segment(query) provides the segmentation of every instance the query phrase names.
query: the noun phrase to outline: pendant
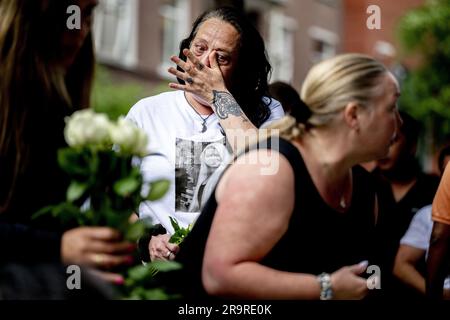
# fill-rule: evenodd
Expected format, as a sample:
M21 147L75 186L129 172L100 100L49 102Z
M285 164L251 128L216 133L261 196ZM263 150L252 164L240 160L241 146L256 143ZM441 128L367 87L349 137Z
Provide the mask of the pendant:
M344 197L342 197L340 201L340 207L344 209L346 208L346 202Z
M201 133L203 133L207 131L207 127L204 121L202 125L202 129Z

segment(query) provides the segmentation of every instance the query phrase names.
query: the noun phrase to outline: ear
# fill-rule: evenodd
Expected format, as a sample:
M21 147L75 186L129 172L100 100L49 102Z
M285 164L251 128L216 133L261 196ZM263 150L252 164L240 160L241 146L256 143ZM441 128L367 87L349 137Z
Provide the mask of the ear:
M359 131L360 125L360 114L362 109L359 106L356 102L350 102L345 106L344 111L344 120L347 125L351 128L356 130Z

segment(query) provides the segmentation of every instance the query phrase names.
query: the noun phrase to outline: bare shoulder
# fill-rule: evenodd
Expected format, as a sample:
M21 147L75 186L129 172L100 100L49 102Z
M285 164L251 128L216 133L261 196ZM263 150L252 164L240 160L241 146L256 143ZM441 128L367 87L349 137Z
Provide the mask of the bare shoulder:
M279 152L274 150L261 149L252 151L238 158L228 171L223 176L216 190L216 198L218 203L225 197L238 194L243 200L246 198L275 198L281 195L288 196L293 196L294 175L293 170L288 160Z
M218 204L208 241L210 245L222 252L227 251L227 257L233 261L243 261L248 260L257 261L265 256L286 231L294 208L295 200L295 182L293 170L286 158L276 151L259 150L250 152L239 159L232 166L224 176L216 191L216 198ZM241 239L246 239L244 244ZM221 259L225 259L223 253Z

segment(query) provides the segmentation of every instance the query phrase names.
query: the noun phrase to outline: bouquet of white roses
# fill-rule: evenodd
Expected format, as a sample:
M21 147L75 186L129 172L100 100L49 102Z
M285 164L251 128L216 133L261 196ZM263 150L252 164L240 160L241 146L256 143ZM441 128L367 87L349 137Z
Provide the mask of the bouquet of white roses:
M130 217L137 210L140 203L147 200L153 201L162 197L169 188L169 180L152 181L145 195L142 190L143 179L139 169L139 161L147 152L147 135L132 123L121 117L116 121L112 121L104 114L100 114L90 110L83 110L74 113L71 117L66 119L66 125L64 135L69 147L58 151L58 162L60 166L69 176L71 180L66 196L66 201L60 204L42 209L34 217L50 213L56 218L60 218L62 222L71 226L107 226L120 230L125 240L136 242L152 225L142 220L131 224ZM133 267L125 275L125 289L123 293L124 297L138 299L165 298L164 292L159 289L148 289L144 286L151 284L152 277L158 271L165 271L178 268L178 264L166 262Z

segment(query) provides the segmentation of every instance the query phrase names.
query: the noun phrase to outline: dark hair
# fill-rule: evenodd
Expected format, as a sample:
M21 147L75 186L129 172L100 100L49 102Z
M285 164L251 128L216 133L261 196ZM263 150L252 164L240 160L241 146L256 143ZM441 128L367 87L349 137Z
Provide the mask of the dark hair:
M444 163L445 157L450 156L450 145L448 145L441 149L440 153L439 151L438 162L438 167L441 175L444 171L445 167L444 168Z
M417 145L419 136L421 130L421 126L419 122L407 113L403 111L400 111L399 113L402 119L402 124L399 129L399 130L405 137L406 145L406 149L404 150L409 150Z
M312 113L310 109L304 102L294 87L284 82L279 81L273 83L269 85L269 91L270 95L281 103L283 108L285 112L291 114L295 118L297 123L302 123L307 125L307 120L311 117Z
M300 96L296 90L290 84L280 81L269 84L269 92L271 96L280 102L285 112L286 113L290 113L300 102Z
M2 25L0 29L0 73L2 78L0 85L0 213L8 211L11 203L18 193L19 185L23 185L26 176L31 172L55 171L56 166L56 150L64 144L63 130L65 117L77 109L88 106L94 67L94 56L92 38L90 33L86 38L73 65L66 72L54 63L59 59L62 52L62 38L66 28L66 10L71 1L67 0L22 0L8 1L0 0L0 14L2 18ZM37 168L39 161L45 164L45 168Z
M201 24L209 19L214 18L224 21L232 25L236 29L240 36L239 58L233 76L233 84L231 88L228 88L246 115L255 126L259 127L269 118L270 114L269 104L272 100L263 99L264 96L268 96L268 79L272 69L267 57L264 42L260 34L247 18L238 9L231 7L222 7L204 13L196 19L190 34L187 38L181 41L179 57L185 61L187 59L182 52L184 48L190 48L191 42L195 37ZM184 84L184 80L178 79L180 83Z

